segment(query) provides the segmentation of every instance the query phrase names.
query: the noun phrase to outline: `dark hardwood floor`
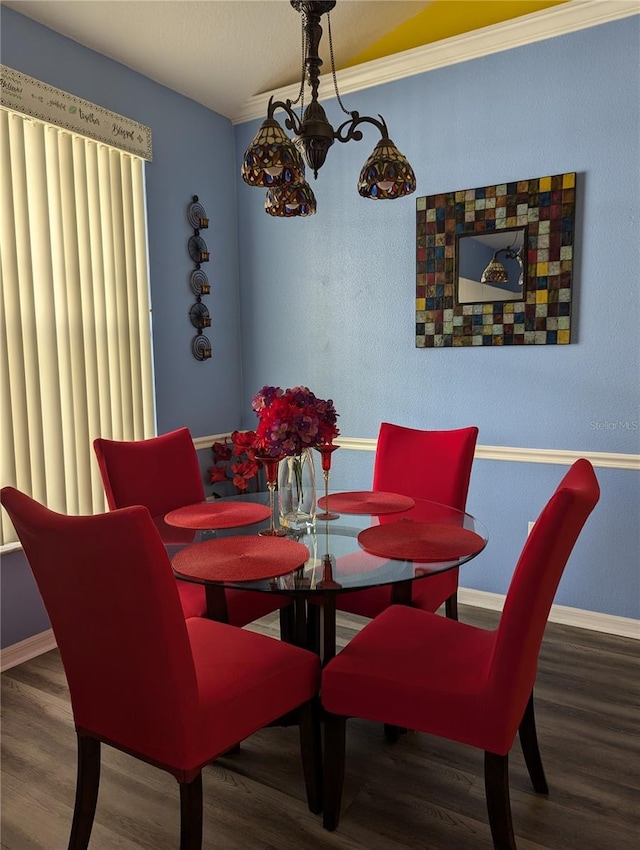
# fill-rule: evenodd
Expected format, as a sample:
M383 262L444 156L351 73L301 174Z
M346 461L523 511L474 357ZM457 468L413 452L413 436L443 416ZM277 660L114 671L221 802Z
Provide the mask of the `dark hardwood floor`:
M348 723L346 779L342 819L335 834L322 830L320 818L309 813L305 804L296 728L267 728L244 742L239 753L219 760L204 770L204 850L303 850L309 848L348 850L492 850L484 799L482 753L471 748L411 732L394 745L385 744L380 725L354 720ZM511 797L518 850L630 850L640 846L640 644L636 641L549 623L542 648L536 695L536 710L540 745L550 788L549 798L538 797L531 789L517 740L511 755ZM0 843L3 850L66 850L74 797L76 757L73 725L65 678L56 650L2 673L2 825ZM178 787L173 777L114 750L103 746L101 789L90 850L178 850ZM490 627L497 621L496 613L461 606L460 619ZM361 619L340 615L339 642L345 642L360 627ZM277 635L277 617L272 615L251 628Z

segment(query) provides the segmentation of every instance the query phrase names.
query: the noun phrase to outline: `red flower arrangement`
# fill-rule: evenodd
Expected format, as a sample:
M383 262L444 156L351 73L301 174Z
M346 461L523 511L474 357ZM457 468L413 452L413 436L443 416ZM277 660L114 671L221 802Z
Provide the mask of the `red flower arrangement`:
M216 441L211 448L215 465L209 469L210 483L232 482L239 492L247 491L251 482L256 476L262 465L256 459L256 431L239 432L234 430L230 438L225 438L224 442Z
M209 479L212 484L231 482L239 492L246 492L262 467L260 456L278 457L300 454L304 449L331 443L339 433L336 423L338 417L332 400L320 400L306 387L302 386L284 390L279 387L264 386L254 397L252 407L260 421L256 431L235 431L223 441L215 441L211 447L214 464L209 470Z
M319 399L306 387L300 386L285 390L279 387L265 386L253 397L252 406L259 419L259 424L256 430L258 453L275 457L283 455L288 456L300 454L304 449L331 443L339 433L336 423L337 415L332 399L326 400Z

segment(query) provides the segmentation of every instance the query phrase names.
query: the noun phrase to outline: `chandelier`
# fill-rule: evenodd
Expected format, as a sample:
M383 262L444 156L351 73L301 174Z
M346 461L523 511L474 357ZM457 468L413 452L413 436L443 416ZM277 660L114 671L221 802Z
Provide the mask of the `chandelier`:
M305 177L305 166L312 170L316 178L334 141L345 142L363 139L360 125L371 124L379 130L381 138L362 168L358 182L358 191L361 196L375 200L400 198L415 191L416 181L412 167L390 139L385 121L381 115L376 119L345 109L338 90L331 33L330 14L337 0L290 0L291 6L301 14L302 42L302 67L300 89L296 100L276 101L271 97L268 105L267 116L244 155L241 173L246 184L267 188L265 211L274 217L309 216L316 212L316 199ZM335 93L339 106L349 118L334 130L318 100L320 68L323 64L318 52L323 30L320 24L323 13L327 16L331 69ZM283 110L286 115L285 127L294 134L292 141L274 117L276 110ZM305 81L311 92L311 100L306 107L304 103ZM300 103L300 116L292 108Z
M492 258L482 273L480 283L509 283L509 275L507 270L502 262L498 258L500 254L504 254L506 260L516 260L519 267L519 272L518 285L523 287L524 281L524 273L523 250L522 246L517 249L513 245L494 252Z

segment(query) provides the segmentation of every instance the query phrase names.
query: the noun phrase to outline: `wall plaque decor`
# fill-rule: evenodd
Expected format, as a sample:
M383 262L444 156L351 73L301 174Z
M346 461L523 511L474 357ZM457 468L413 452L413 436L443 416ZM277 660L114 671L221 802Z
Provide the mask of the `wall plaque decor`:
M575 213L576 173L567 173L421 197L416 201L416 347L441 347L570 344L570 330Z
M189 316L191 323L196 329L196 335L192 340L192 354L199 361L204 361L212 358L212 348L211 343L207 336L203 333L203 329L211 327L211 318L207 307L202 301L202 296L210 293L211 289L206 273L201 269L201 264L210 261L210 253L204 240L200 235L200 230L209 228L209 219L197 195L193 195L192 200L187 207L187 219L193 230L193 235L188 239L187 249L191 260L195 263L195 267L190 274L189 281L192 292L196 297L196 302L190 307Z

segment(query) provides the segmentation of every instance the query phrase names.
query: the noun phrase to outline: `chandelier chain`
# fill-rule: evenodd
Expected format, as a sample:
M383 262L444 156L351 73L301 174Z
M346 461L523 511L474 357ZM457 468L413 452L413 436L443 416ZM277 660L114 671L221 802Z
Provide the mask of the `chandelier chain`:
M300 87L296 99L290 102L292 106L301 103L301 116L304 109L304 97L305 75L306 38L304 15L301 15L301 62Z
M330 16L330 12L327 13L328 37L332 75L335 93L339 105L344 113L352 117L355 116L353 112L346 109L341 99L338 88L332 40Z
M302 38L301 76L301 86L299 94L300 104L300 120L302 121L304 110L304 94L305 82L306 56L308 43L306 21L306 17L303 13L301 16Z

